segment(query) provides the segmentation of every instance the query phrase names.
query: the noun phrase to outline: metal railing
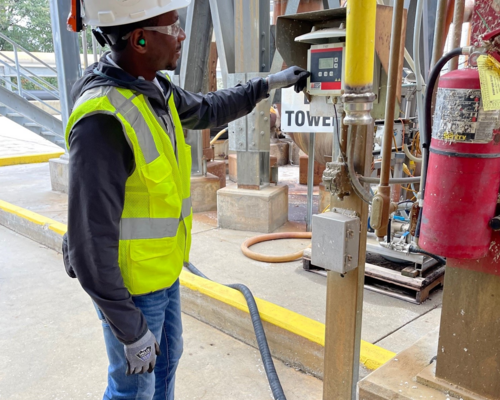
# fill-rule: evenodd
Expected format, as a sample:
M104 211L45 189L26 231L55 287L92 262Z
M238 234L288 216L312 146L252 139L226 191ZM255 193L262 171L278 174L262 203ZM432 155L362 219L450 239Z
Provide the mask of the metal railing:
M60 96L59 89L48 80L32 71L19 63L19 52L24 53L38 62L44 67L54 72L57 77L57 70L0 32L0 38L10 43L13 47L14 59L10 58L5 52L0 52L0 66L3 66L3 74L0 74L0 79L6 88L12 91L16 91L18 95L29 100L34 100L39 102L60 116L60 111L39 97L34 92L44 92L48 94L56 100L60 100ZM33 90L23 89L23 80L32 84L34 88ZM14 76L16 79L16 84L11 80ZM10 71L15 71L15 77Z

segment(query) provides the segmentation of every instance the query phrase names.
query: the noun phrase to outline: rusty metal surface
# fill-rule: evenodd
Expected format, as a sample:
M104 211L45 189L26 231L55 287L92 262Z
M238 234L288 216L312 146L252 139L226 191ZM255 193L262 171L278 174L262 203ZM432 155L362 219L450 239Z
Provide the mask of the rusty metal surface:
M479 38L483 34L494 30L500 27L500 20L499 16L500 10L500 0L476 0L472 16L471 27L471 44L474 44Z

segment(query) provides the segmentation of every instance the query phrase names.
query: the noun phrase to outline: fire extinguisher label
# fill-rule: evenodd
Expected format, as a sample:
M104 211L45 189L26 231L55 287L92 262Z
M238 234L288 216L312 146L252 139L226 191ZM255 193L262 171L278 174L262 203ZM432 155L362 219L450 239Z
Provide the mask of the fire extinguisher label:
M433 127L432 132L432 138L440 140L450 142L485 143L491 142L493 138L493 131L500 129L500 111L485 111L482 105L480 90L439 88L437 93Z

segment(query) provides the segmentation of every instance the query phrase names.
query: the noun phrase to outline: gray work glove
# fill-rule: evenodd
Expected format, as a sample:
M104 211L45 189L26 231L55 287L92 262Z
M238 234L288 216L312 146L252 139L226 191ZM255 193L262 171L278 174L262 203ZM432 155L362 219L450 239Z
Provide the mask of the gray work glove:
M282 88L286 88L294 86L295 92L299 93L306 87L307 83L307 79L311 74L307 71L297 66L293 66L274 74L272 74L267 77L268 85L268 93L272 90Z
M127 368L126 375L137 374L141 374L146 372L151 373L155 367L157 355L160 355L160 349L155 337L149 329L146 334L140 339L132 344L124 345L124 349L127 362Z

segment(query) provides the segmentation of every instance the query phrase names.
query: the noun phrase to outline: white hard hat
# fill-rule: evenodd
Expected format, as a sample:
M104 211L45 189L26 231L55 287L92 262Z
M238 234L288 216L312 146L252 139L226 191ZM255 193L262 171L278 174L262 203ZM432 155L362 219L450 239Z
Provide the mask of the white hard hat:
M102 27L117 26L133 23L148 19L168 12L186 7L191 3L191 0L83 0L83 21L86 25Z

